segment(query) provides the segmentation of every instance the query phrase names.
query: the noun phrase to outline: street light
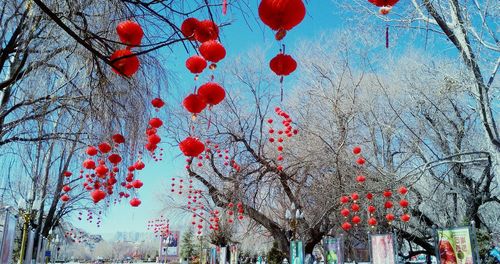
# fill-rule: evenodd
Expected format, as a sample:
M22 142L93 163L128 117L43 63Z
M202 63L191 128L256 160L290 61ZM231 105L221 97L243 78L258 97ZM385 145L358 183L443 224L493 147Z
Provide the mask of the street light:
M295 240L297 231L298 223L300 220L304 219L304 214L300 209L296 208L296 207L295 203L292 203L291 208L286 210L285 215L286 220L288 221L292 232L292 240Z
M21 264L23 263L26 251L26 245L28 234L28 229L32 218L32 214L36 214L37 211L40 210L42 201L38 199L33 200L33 194L31 193L28 199L28 204L24 199L20 199L18 203L18 211L24 222L23 227L23 232L21 244L21 250L19 259L17 264Z

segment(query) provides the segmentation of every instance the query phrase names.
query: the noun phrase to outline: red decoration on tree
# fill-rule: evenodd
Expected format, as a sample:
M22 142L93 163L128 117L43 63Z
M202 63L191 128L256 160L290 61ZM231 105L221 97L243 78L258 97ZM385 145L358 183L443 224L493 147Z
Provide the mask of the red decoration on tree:
M287 76L297 69L297 64L295 60L289 55L283 54L284 53L280 53L274 57L270 62L270 67L271 69L276 75L281 76Z
M153 107L157 108L161 108L165 105L164 101L160 98L154 98L151 102L151 103L153 106Z
M194 40L195 38L194 34L196 29L198 26L199 20L195 18L188 18L184 20L181 26L181 31L184 37L188 38L190 40Z
M409 204L408 200L404 199L401 199L399 203L401 207L405 208L409 206Z
M386 215L386 218L389 223L390 222L394 221L395 217L393 214L389 213Z
M198 95L202 96L205 100L205 102L211 106L216 105L223 101L226 95L225 91L223 87L217 83L213 82L209 82L199 87L198 94Z
M393 203L391 201L387 201L384 203L384 207L387 209L389 209L393 207Z
M374 226L377 225L377 222L375 218L371 217L372 218L368 219L368 223L370 226Z
M105 154L110 152L112 148L111 149L111 145L106 142L104 142L100 144L99 143L98 147L101 153Z
M142 187L143 186L143 182L139 180L134 180L131 184L134 188L138 189Z
M353 193L352 192L351 197L353 200L358 200L359 198L359 194L357 193Z
M129 203L131 203L129 204L133 207L138 207L141 203L141 201L137 198L132 198Z
M151 118L149 122L149 125L154 128L158 128L162 126L163 124L162 120L160 118L154 117L156 118Z
M217 41L215 40L211 40L203 43L199 48L200 53L205 59L214 63L216 63L223 59L226 55L226 51L223 45Z
M364 158L361 157L357 159L356 162L358 165L364 165L366 161Z
M353 154L358 155L361 153L361 147L357 146L353 148Z
M97 189L91 192L91 196L95 204L96 203L97 203L106 197L106 193L103 191L99 189Z
M386 190L383 192L383 196L387 198L390 198L392 196L392 192L388 190Z
M116 144L120 144L125 143L125 139L123 135L119 134L116 134L112 136L113 143L114 141Z
M200 95L196 94L189 94L183 101L183 105L187 111L193 114L197 114L204 110L207 104L204 97Z
M96 167L96 166L95 162L91 159L86 159L83 163L83 167L86 169L95 169Z
M67 194L63 194L65 195L62 195L60 199L61 199L62 202L66 202L70 200L70 198Z
M66 171L62 174L66 177L70 177L72 174L71 172L67 171Z
M342 225L343 230L348 231L352 228L352 225L348 222L344 222Z
M121 162L122 160L121 156L119 154L113 153L114 154L109 155L108 159L111 163L115 165Z
M360 207L357 203L353 203L351 206L352 211L357 212L359 211Z
M202 20L204 21L199 21L196 28L194 32L194 36L196 40L202 43L208 41L213 40L217 40L219 36L219 29L217 25L212 21L210 20Z
M398 189L400 190L398 190L401 195L406 195L408 193L408 189L405 187L403 186Z
M276 35L276 39L280 40L284 38L287 30L290 30L297 25L304 19L306 11L304 4L301 0L264 0L260 3L258 11L260 19L268 26L273 30L277 31Z
M406 214L404 214L401 216L401 220L404 222L408 222L410 219L411 218L410 215Z
M349 197L347 196L343 196L340 198L340 202L343 204L350 202L349 201Z
M62 189L63 189L64 192L68 192L71 191L71 187L68 185L64 185Z
M379 7L380 7L380 14L385 15L387 15L395 4L400 0L367 0L371 3Z
M139 60L136 55L129 50L125 49L126 50L118 50L113 53L110 58L111 63L113 66L112 70L117 74L126 76L127 77L131 77L138 71L140 64Z
M182 151L185 156L192 157L196 157L200 155L205 149L205 147L203 143L197 138L191 137L187 137L187 138L180 142L179 145L180 150Z
M345 217L347 217L350 213L350 211L346 208L345 208L341 210L341 214Z
M359 224L361 222L361 218L360 217L356 215L356 216L353 217L351 221L355 224Z
M360 176L357 176L356 181L360 183L362 183L366 181L366 177L362 175L358 175Z
M88 148L87 146L86 152L89 156L93 156L97 155L98 151L97 150L94 146L89 146Z
M190 72L194 74L198 74L202 73L205 68L206 68L207 64L206 60L202 56L194 55L187 59L185 63L186 67Z
M369 213L374 213L376 211L376 207L375 207L371 205L367 207L369 208L368 209Z
M116 28L117 33L122 43L126 44L125 45L133 47L134 46L139 46L141 43L142 38L144 34L143 30L139 24L133 21L128 20L119 23Z

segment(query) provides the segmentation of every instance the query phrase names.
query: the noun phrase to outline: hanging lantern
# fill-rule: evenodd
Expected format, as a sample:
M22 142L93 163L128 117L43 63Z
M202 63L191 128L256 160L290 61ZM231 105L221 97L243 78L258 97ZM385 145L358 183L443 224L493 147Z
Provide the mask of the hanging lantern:
M198 94L204 97L206 103L212 106L216 105L223 101L226 95L225 91L223 87L217 83L213 82L209 82L199 87Z
M137 179L138 180L134 180L131 184L134 188L138 189L142 187L143 186L143 182Z
M356 162L358 165L364 165L366 161L364 158L361 157L357 159Z
M342 216L347 217L350 213L350 211L346 208L342 209L341 212Z
M160 143L161 139L157 134L153 134L153 135L148 136L148 142L152 145L158 145L156 144Z
M134 47L135 46L139 46L141 43L142 38L144 34L143 30L139 24L133 21L128 20L122 22L117 25L116 30L122 43L123 43L128 46Z
M357 146L353 148L353 154L358 155L361 153L361 147Z
M83 163L83 167L86 169L95 169L96 167L96 166L95 162L91 159L86 159Z
M153 107L157 108L161 108L165 105L164 101L160 98L154 98L151 102L151 103L153 106Z
M185 156L192 157L196 157L200 155L205 149L205 147L203 143L197 138L191 137L187 137L187 138L180 142L179 145L180 150L182 151Z
M389 223L390 222L394 221L395 217L393 214L389 213L386 215L386 218Z
M226 50L222 44L215 40L211 40L206 42L205 42L199 47L199 51L200 53L205 59L214 63L216 63L225 58L226 54Z
M136 161L134 164L134 168L137 170L142 170L145 166L144 162L143 162L140 160Z
M219 29L218 27L213 21L209 20L202 20L204 21L199 21L195 30L194 31L194 36L196 40L202 43L211 40L217 40L219 36Z
M72 174L71 172L67 171L66 171L62 174L66 177L70 177Z
M193 114L197 114L204 110L207 104L203 96L196 94L189 94L183 101L183 105L187 111Z
M101 153L105 154L110 152L112 148L111 149L111 145L106 142L104 142L100 144L99 143L98 147Z
M97 203L106 197L106 193L103 191L99 189L97 189L91 192L91 198L93 199L94 203Z
M368 224L373 227L373 226L377 225L377 220L375 218L371 217L368 221Z
M403 186L399 188L398 192L402 195L406 195L408 193L408 189L405 187Z
M409 204L408 200L404 199L401 199L399 203L401 207L405 208L409 206Z
M194 34L196 29L197 28L200 21L198 19L194 18L188 18L184 20L181 26L181 31L184 37L188 38L190 40L194 40L195 38Z
M151 118L149 122L149 125L154 128L158 128L162 126L163 124L162 120L160 118L154 117L156 118Z
M361 222L361 218L360 217L356 215L357 216L355 216L351 219L352 223L356 224L356 225L360 223Z
M384 203L384 207L387 209L389 209L393 207L393 203L391 201L387 201Z
M117 74L126 76L127 77L131 77L138 71L140 64L139 60L136 55L129 50L118 50L113 53L110 58L110 61L113 66L112 70Z
M383 192L383 196L387 198L390 198L392 196L392 192L390 190L386 190Z
M271 69L276 75L281 76L287 76L297 69L297 64L295 60L289 55L288 55L281 53L277 55L272 59L271 58L270 65L269 63Z
M407 214L403 214L401 217L401 220L404 222L409 222L411 217L409 217L411 216Z
M367 0L371 3L378 7L380 7L380 14L385 15L387 15L395 4L400 0Z
M347 196L343 196L340 198L340 202L343 204L350 202L349 201L349 197Z
M118 154L115 153L111 154L108 158L108 159L111 163L115 165L121 162L122 160L121 156Z
M68 185L64 185L62 189L64 192L68 192L71 191L71 187Z
M356 181L359 183L364 183L366 181L366 177L362 175L358 175L360 176L357 176Z
M70 200L70 198L67 194L63 194L65 195L62 195L60 199L61 199L62 202L66 202Z
M102 165L97 166L95 170L96 175L102 178L109 172L109 170L104 164L100 164Z
M207 64L206 60L202 56L194 55L192 56L186 60L185 64L187 69L192 73L194 74L198 74L202 73L205 68L206 68Z
M375 207L371 205L367 207L369 208L368 209L369 213L374 213L376 211L376 207Z
M344 222L342 225L342 229L346 231L349 231L352 227L352 225L348 222Z
M97 150L94 146L91 146L87 147L86 151L87 155L92 156L93 156L97 155L98 151Z
M125 139L123 135L119 134L116 134L112 136L113 143L114 141L116 144L120 144L125 143Z
M291 29L297 25L304 19L306 12L304 4L301 0L262 0L258 8L259 16L263 23L270 27L272 30L277 31L276 36L277 41L283 39L286 35L286 31Z
M138 207L141 203L141 202L138 198L134 198L129 201L131 202L129 202L132 207Z

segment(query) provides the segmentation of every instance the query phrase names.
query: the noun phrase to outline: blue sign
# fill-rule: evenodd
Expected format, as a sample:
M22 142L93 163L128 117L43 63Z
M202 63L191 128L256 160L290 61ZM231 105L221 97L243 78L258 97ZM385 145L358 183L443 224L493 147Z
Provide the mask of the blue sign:
M45 251L45 257L51 257L51 252L52 251L49 250Z

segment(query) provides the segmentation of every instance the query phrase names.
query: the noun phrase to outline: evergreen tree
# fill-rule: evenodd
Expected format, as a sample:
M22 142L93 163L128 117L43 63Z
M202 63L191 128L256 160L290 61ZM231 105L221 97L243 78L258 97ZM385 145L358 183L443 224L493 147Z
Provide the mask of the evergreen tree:
M194 234L192 230L188 229L183 235L180 247L180 254L181 258L186 259L189 261L195 256L196 256L196 245L193 240Z

